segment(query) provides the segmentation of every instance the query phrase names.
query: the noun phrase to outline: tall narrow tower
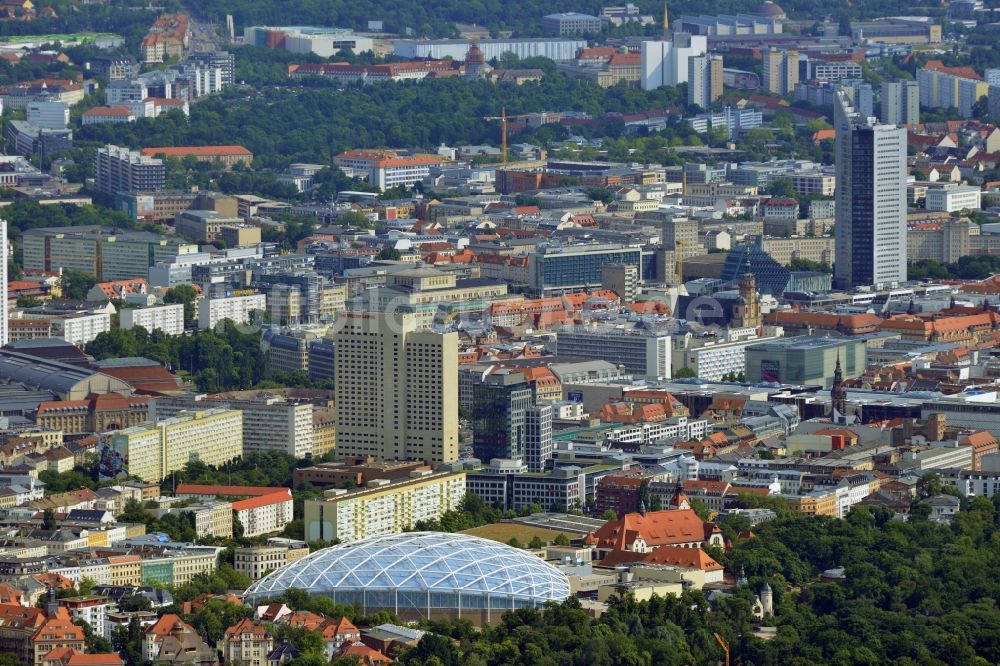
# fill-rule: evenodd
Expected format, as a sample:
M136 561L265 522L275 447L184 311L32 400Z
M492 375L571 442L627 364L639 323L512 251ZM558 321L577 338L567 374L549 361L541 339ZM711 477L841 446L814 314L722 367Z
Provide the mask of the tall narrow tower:
M851 289L861 286L890 287L907 279L906 129L892 125L878 124L875 118L862 118L845 92L837 91L834 107L836 137L836 253L834 278L837 289Z
M8 323L9 318L8 303L8 255L7 228L8 222L4 219L0 219L0 254L2 254L0 261L0 284L2 284L3 302L0 308L0 347L6 346L9 340Z
M664 0L663 25L663 33L665 37L669 34L669 26L668 5L668 1Z
M843 423L846 417L847 401L847 397L840 357L838 352L831 393L831 421L835 423Z

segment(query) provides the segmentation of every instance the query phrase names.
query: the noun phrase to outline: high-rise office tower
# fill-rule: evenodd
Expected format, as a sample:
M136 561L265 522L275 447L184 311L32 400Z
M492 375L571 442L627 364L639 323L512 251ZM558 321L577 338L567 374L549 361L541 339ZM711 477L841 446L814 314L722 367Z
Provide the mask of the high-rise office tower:
M864 118L852 107L849 96L843 91L838 91L835 98L836 158L837 185L836 194L836 248L834 277L837 288L850 289L864 285L882 287L905 281L907 273L906 166L907 137L905 128L877 123L875 118Z
M723 56L704 54L690 57L688 68L688 103L708 110L713 102L721 97L723 93Z
M473 386L473 452L484 464L495 458L514 459L525 459L526 412L534 406L533 393L522 374L507 370L500 370L486 376Z
M771 48L763 52L763 85L770 92L782 95L791 94L799 80L799 55L797 50L779 50Z
M919 113L920 89L917 81L905 81L885 81L881 87L881 111L880 118L883 123L894 125L915 125L919 123Z
M458 457L458 333L440 333L418 329L416 317L410 313L352 312L345 315L342 326L334 333L336 389L337 450L346 456L369 455L382 459L422 460L432 463L455 461Z
M0 281L2 281L2 294L3 298L2 307L0 307L0 347L6 346L9 340L9 328L8 323L9 317L7 293L8 295L8 254L7 231L7 221L4 219L0 219L0 256Z
M522 460L531 472L545 471L546 463L553 455L552 427L553 409L548 405L537 405L535 393L522 374L511 370L503 369L487 375L473 386L473 452L484 464L496 458Z
M552 437L553 408L549 405L537 405L525 411L525 447L524 460L530 472L540 472L545 471L547 461L552 458L554 447Z

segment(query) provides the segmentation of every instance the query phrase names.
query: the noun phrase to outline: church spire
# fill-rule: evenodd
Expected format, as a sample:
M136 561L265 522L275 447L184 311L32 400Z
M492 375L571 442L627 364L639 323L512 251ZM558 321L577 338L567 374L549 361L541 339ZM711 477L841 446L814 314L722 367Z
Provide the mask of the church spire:
M847 400L846 391L841 363L840 354L838 351L831 393L831 421L835 423L843 422L846 418Z

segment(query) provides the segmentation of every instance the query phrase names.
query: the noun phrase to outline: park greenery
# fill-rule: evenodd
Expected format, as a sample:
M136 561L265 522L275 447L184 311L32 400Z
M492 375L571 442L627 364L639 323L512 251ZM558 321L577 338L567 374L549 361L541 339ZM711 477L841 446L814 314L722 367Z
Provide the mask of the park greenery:
M115 329L102 333L86 346L86 351L98 360L126 357L144 357L160 362L173 371L191 379L200 391L214 392L255 388L267 377L270 371L265 354L261 351L259 331L255 329L244 331L230 320L226 320L217 330L202 330L187 336L171 336L159 330L149 332L141 327L129 329Z
M609 611L598 620L590 619L575 599L539 612L526 609L507 615L499 625L476 633L465 621L431 623L429 627L443 636L427 638L400 659L405 666L533 664L655 665L717 664L724 655L713 635L717 633L731 646L732 663L801 666L817 664L987 665L1000 660L1000 497L966 500L953 525L940 525L918 516L909 522L897 521L887 509L856 508L846 519L794 516L784 511L778 519L755 527L751 539L737 536L747 525L732 526L733 549L713 554L748 581L732 594L708 602L702 592L689 591L680 596L638 601L627 594L613 602ZM754 636L753 597L766 581L774 591L776 616L765 623L777 627L776 637L766 642ZM824 583L822 572L844 566L846 581Z
M910 280L933 279L960 279L981 280L1000 272L1000 257L985 255L980 256L961 256L957 262L942 263L928 259L920 260L911 264L908 269L908 276Z

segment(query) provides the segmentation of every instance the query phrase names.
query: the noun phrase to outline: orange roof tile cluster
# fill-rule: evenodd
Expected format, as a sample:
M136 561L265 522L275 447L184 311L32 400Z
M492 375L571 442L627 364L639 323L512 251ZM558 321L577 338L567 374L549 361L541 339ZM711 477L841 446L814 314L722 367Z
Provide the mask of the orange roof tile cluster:
M612 47L591 47L587 48L582 48L577 51L576 56L577 59L604 59L612 57L618 52L616 48Z
M181 626L192 633L196 633L192 627L186 623L176 614L169 613L163 615L153 624L147 627L143 632L145 636L155 637L156 640L161 640L172 632L176 627Z
M707 541L718 528L713 524L704 522L692 509L650 512L644 515L639 513L630 513L616 520L609 521L590 536L590 541L599 548L614 551L630 551L637 540L642 540L646 547L668 546Z
M329 641L343 641L345 637L352 638L356 638L360 637L360 630L344 616L337 619L329 618L324 618L318 629L322 634L325 640Z
M132 294L144 294L148 292L148 282L144 279L129 279L125 280L110 281L98 283L95 286L101 290L104 295L110 299L123 297Z
M87 110L81 116L85 118L104 117L131 117L135 114L126 106L98 106Z
M180 380L163 365L136 365L134 366L102 367L101 372L126 382L137 392L153 396L171 394L180 391Z
M10 629L16 628L27 629L34 629L42 625L45 620L45 612L41 609L22 606L19 604L0 604L0 626Z
M339 656L344 657L355 657L362 666L379 666L393 663L392 659L359 641L348 641L341 646L338 652Z
M214 145L212 146L191 146L157 147L142 148L140 152L143 156L152 157L160 155L183 158L188 156L201 157L231 157L236 156L253 158L253 153L245 147L237 145Z
M951 67L946 65L940 60L930 60L924 65L924 69L943 73L962 78L983 81L983 77L976 72L975 69L970 66Z
M58 648L51 651L43 657L43 663L64 666L120 666L124 663L119 655L115 653L88 654L69 648Z
M676 546L660 546L647 553L637 553L626 551L616 551L611 553L601 561L600 565L605 567L631 563L670 565L688 569L695 569L707 572L723 570L723 566L706 553L700 548L692 548Z
M237 511L251 509L292 500L291 489L282 487L223 486L195 484L180 484L176 491L177 496L186 495L236 497L245 496L249 498L233 502L233 510Z
M255 640L267 640L269 635L266 629L249 618L245 618L236 624L226 629L224 633L224 640L227 642L240 642L247 634L252 635Z
M1000 274L975 282L963 284L958 288L964 293L989 294L1000 294Z
M27 598L26 594L17 588L5 582L0 583L0 605L14 604L15 605L27 606Z
M993 311L974 311L964 307L967 313L948 315L955 310L931 314L921 315L912 315L906 314L896 315L884 320L880 326L882 330L897 331L923 332L928 335L936 335L969 331L977 329L993 329L1000 326L1000 315Z
M847 335L854 335L875 332L883 321L874 314L856 314L848 315L833 313L813 312L773 311L765 315L765 323L769 325L780 326L791 329L813 328L823 330L835 330Z
M370 163L369 168L382 168L441 164L444 160L440 156L428 155L400 156L393 151L364 149L347 150L336 157L341 160L359 161Z
M93 394L88 399L67 401L51 401L40 403L37 412L36 416L46 416L50 414L63 414L71 412L102 411L116 411L126 409L142 409L147 408L152 397L146 396L123 396L119 394Z

